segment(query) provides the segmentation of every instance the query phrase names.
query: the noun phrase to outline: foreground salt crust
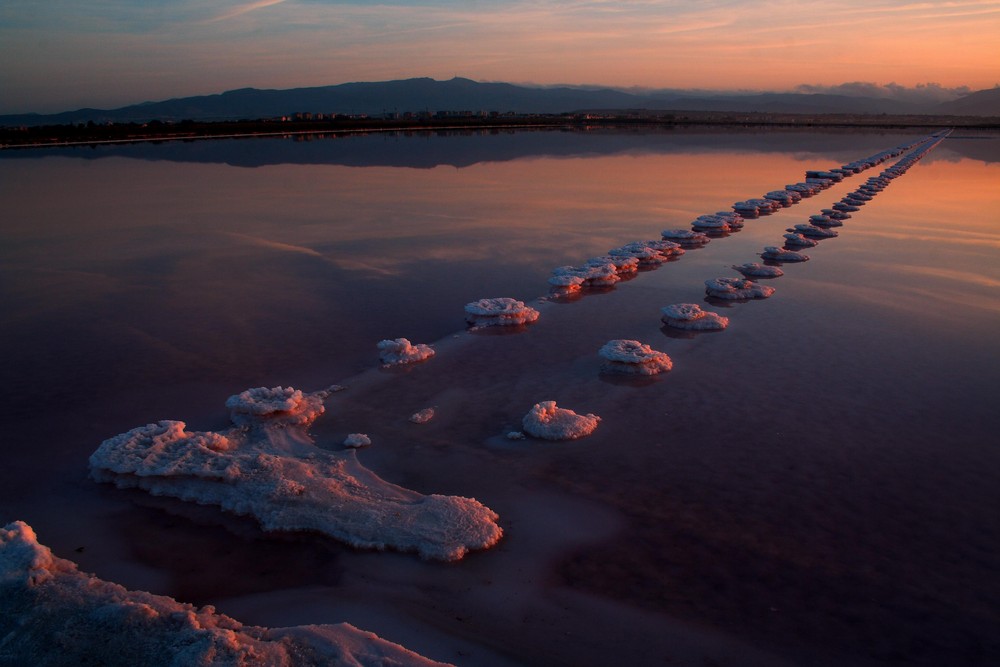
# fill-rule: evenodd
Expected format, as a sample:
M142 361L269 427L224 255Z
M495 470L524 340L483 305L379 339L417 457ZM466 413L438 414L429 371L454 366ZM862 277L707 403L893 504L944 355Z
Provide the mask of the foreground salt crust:
M458 560L470 550L491 547L503 535L495 513L474 499L453 496L425 495L386 482L358 462L353 450L327 451L315 446L306 429L323 411L323 400L329 392L304 393L289 387L261 388L247 390L227 401L234 427L220 432L187 431L184 422L168 420L139 427L104 441L89 459L94 480L113 483L122 488L138 487L154 494L214 505L238 514L254 516L267 531L317 531L359 548L392 549L416 552L427 559Z
M633 375L652 375L672 370L672 361L667 354L653 349L649 346L635 340L618 339L610 341L599 350L599 354L606 360L601 369L606 373Z
M499 298L486 298L466 304L465 309L467 323L477 327L500 326L516 326L531 323L537 320L540 315L538 311L513 298L501 297Z
M722 330L728 326L729 318L721 316L714 312L704 310L697 304L682 303L666 306L661 309L662 316L661 320L670 327L686 330L705 331Z
M42 667L91 664L122 667L172 665L282 666L347 665L362 667L403 666L426 667L443 665L346 623L270 629L245 625L206 606L200 609L168 597L130 590L79 571L75 563L54 556L49 548L39 543L30 525L18 520L0 529L0 659L0 664Z
M434 356L435 352L429 345L421 344L413 345L407 338L399 338L392 340L382 340L377 344L380 354L380 358L383 365L390 366L422 362Z
M544 401L534 405L528 413L522 418L522 426L525 432L534 437L551 440L572 440L590 435L596 428L601 418L593 414L582 415L570 410L557 407L556 401Z

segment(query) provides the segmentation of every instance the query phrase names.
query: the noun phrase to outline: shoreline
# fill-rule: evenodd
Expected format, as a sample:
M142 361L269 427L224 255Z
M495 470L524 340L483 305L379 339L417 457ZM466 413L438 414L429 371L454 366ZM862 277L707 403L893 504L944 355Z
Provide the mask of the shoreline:
M382 120L360 119L320 121L281 121L264 119L248 121L197 121L95 124L0 127L0 150L101 145L266 137L318 137L390 132L488 132L543 129L588 130L599 129L717 127L735 127L775 129L797 128L814 130L818 128L865 129L924 129L933 128L1000 129L1000 118L956 116L896 116L836 114L794 114L695 112L653 114L649 112L622 112L597 115L589 114L536 115L505 119L471 117L449 122L431 120Z

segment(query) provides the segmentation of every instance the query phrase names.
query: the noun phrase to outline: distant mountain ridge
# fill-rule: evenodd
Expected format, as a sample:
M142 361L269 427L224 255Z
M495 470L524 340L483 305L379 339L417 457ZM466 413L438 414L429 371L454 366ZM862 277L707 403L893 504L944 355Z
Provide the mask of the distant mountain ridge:
M5 126L115 122L132 122L196 120L229 120L271 118L300 112L376 116L389 113L454 111L534 113L552 114L583 111L622 110L760 112L781 113L928 114L1000 116L1000 89L983 90L947 103L921 105L883 98L811 93L699 94L676 91L627 92L611 89L591 89L567 87L532 87L501 83L482 83L457 77L446 81L421 78L381 82L363 82L317 87L271 90L244 88L213 95L196 96L144 103L109 110L83 109L53 114L24 114L0 116L0 124Z

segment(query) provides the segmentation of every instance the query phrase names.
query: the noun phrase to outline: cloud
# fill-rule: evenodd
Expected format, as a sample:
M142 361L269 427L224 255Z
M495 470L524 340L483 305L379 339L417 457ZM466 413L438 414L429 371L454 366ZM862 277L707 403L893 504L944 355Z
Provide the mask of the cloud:
M216 23L227 21L247 13L286 2L286 0L258 0L255 2L238 6L212 18L206 20L201 23L207 24Z
M855 97L869 97L894 100L912 103L937 103L956 99L972 92L968 86L946 87L936 83L919 83L912 87L909 87L895 83L881 84L857 81L834 85L801 84L795 87L795 92L843 95Z

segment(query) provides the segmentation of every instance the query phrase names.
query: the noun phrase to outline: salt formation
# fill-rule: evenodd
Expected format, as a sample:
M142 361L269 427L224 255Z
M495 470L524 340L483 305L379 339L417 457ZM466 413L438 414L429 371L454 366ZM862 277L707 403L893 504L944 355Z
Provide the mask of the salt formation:
M602 367L602 372L632 375L653 375L672 370L672 361L667 354L654 350L649 346L634 340L611 340L600 349L599 354L606 360Z
M672 229L661 231L662 239L677 243L685 248L695 248L704 246L711 240L706 233L702 232L684 229Z
M539 312L520 301L510 298L485 298L465 305L466 321L476 327L505 326L515 326L535 322L539 317Z
M746 277L763 277L770 278L783 276L784 272L780 268L775 266L763 265L759 263L752 262L739 265L733 265L732 268Z
M691 224L693 230L697 232L707 233L724 233L741 229L744 225L743 217L737 209L733 211L720 211L714 214L709 214L698 216ZM755 204L752 211L755 216L758 208ZM778 206L775 202L769 201L768 204Z
M831 219L841 221L852 218L850 214L846 212L836 210L831 208L829 209L822 209L821 213L825 215Z
M665 240L651 240L649 241L637 241L609 250L608 255L612 257L629 257L637 259L640 266L655 266L663 263L674 257L683 255L685 251L676 243Z
M132 590L79 571L75 563L54 556L49 548L39 543L32 527L18 520L0 529L0 656L0 664L45 667L92 664L127 667L141 665L225 665L235 667L319 666L324 665L439 667L443 665L346 623L275 628L246 625L207 606L200 608L163 596Z
M785 262L801 262L810 260L808 255L773 246L764 247L761 257L766 260Z
M348 435L343 444L347 447L354 448L359 448L366 447L371 445L371 440L367 434L359 433L353 433Z
M410 421L414 423L421 424L429 422L435 416L435 412L433 408L427 408L419 411L410 416Z
M435 352L429 345L419 344L413 345L407 338L400 338L393 340L382 340L377 345L380 352L380 359L383 365L390 366L422 362L434 356Z
M831 229L818 227L810 224L797 224L792 228L786 231L800 234L805 237L810 238L832 238L838 236L838 232Z
M705 281L706 291L709 296L727 300L754 299L760 299L769 297L775 292L774 288L761 285L746 279L724 277Z
M813 247L818 245L818 242L812 239L809 239L798 233L789 232L783 235L785 241L785 245L796 247Z
M705 311L698 304L680 303L661 308L662 321L669 326L680 329L689 330L722 330L728 326L729 319L711 311Z
M329 392L306 393L290 388L250 389L227 400L235 427L219 432L188 431L184 422L168 420L136 428L104 441L90 457L91 475L96 481L113 483L121 488L140 488L155 495L220 506L225 510L255 517L266 531L316 531L357 547L414 551L427 559L458 560L470 550L492 547L503 535L494 512L474 499L433 494L426 496L384 481L358 462L352 450L329 451L316 447L306 430L323 411L323 400Z
M571 410L558 408L555 401L546 401L535 404L522 420L522 426L525 432L535 437L550 440L573 440L589 435L594 431L600 421L600 417L592 414L581 415Z

